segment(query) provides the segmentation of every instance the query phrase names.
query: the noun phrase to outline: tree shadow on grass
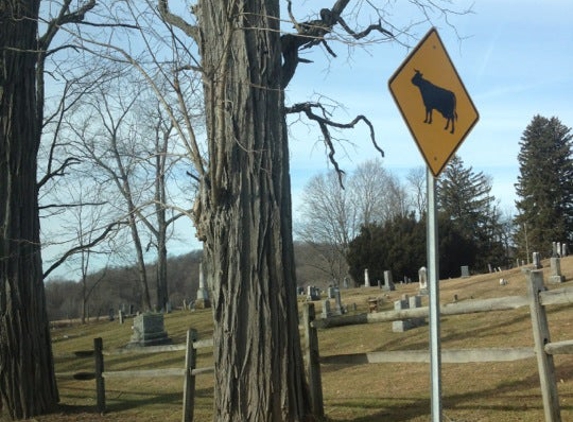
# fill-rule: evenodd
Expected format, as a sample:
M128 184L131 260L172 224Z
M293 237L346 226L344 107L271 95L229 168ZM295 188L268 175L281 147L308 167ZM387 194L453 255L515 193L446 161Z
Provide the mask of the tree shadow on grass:
M539 377L537 371L523 379L501 382L493 387L481 390L449 395L442 398L443 413L464 411L489 410L493 412L529 412L534 411L543 416L543 406L541 392L531 394L525 393L529 390L539 389ZM369 398L367 402L362 398L327 401L327 407L335 408L337 407L351 409L381 409L375 413L350 419L328 418L326 420L332 422L406 422L418 417L425 416L430 417L431 411L430 398L410 398L378 397L376 398ZM561 412L573 412L573 394L559 393ZM573 362L566 362L556 366L556 374L568 377L573 374Z
M112 413L126 411L147 406L159 405L182 405L183 401L183 397L182 392L171 392L167 393L155 392L137 392L139 393L130 392L130 397L122 398L121 391L118 396L114 397L112 392L106 393L106 413ZM195 389L195 399L202 397L213 397L213 388Z

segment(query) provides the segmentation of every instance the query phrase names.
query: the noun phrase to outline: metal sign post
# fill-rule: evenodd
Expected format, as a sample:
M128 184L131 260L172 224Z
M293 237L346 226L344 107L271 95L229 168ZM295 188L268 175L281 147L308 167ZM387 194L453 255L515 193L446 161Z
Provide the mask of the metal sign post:
M431 379L431 406L432 422L442 422L441 390L441 354L440 331L439 292L438 232L437 221L436 180L432 173L431 169L427 168L427 259L428 269L429 303L430 347Z
M427 261L429 297L430 349L431 375L431 406L432 422L442 422L441 392L441 359L440 334L438 229L437 224L436 179L479 119L479 115L456 70L435 28L432 28L408 56L389 81L389 89L427 165Z

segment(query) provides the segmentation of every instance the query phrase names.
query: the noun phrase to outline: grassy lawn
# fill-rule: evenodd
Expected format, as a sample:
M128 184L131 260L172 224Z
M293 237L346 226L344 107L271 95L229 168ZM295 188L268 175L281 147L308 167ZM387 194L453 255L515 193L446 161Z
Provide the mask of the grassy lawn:
M104 351L123 347L131 338L131 320L122 325L117 322L103 321L53 328L52 337L62 406L58 413L37 418L39 422L87 420L110 421L177 421L181 419L182 395L182 378L160 378L106 379L107 414L101 416L95 413L95 381L76 381L69 374L80 371L93 371L93 358L71 358L73 352L92 349L94 337L103 337ZM329 421L377 422L426 421L430 419L429 364L392 363L361 365L322 365L321 371L326 414ZM510 421L537 422L544 419L536 359L528 359L515 362L496 363L442 364L442 402L445 422ZM441 319L441 348L531 347L533 343L528 307L512 311L495 312L458 316L446 316ZM394 333L390 323L331 328L319 331L320 354L325 355L379 351L427 349L429 340L428 325L402 333ZM518 268L495 274L473 276L469 278L445 280L440 283L441 304L451 302L456 295L459 301L526 294L525 277ZM105 370L175 368L183 367L184 355L182 351L144 355L119 355L105 356ZM175 344L184 344L187 328L198 329L200 340L212 335L211 310L192 311L178 311L165 316L165 327ZM348 305L355 303L359 312L366 312L368 297L384 296L384 310L393 308L393 301L404 295L417 293L417 284L397 285L396 291L385 293L376 288L347 289L342 291L343 302ZM563 421L573 420L573 356L561 355L554 358ZM564 305L547 308L552 341L572 339L573 308ZM197 377L195 405L195 421L212 421L213 381L211 373ZM547 286L553 288L571 285L573 278L573 256L561 260L562 270L568 281L564 284ZM199 349L198 367L212 366L211 349ZM499 286L500 276L509 281L507 286ZM322 311L317 301L317 316ZM550 275L546 267L545 280Z

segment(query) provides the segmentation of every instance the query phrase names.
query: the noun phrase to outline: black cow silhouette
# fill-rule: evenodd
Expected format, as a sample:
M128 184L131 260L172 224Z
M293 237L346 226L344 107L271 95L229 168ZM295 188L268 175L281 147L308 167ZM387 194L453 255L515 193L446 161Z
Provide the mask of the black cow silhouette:
M456 105L456 98L453 92L435 85L428 80L423 78L423 74L419 71L415 69L415 74L411 81L416 86L419 88L426 111L424 123L432 124L432 112L434 109L440 112L447 121L446 125L444 129L448 130L451 121L451 128L450 133L453 134L455 130L454 120L457 120Z

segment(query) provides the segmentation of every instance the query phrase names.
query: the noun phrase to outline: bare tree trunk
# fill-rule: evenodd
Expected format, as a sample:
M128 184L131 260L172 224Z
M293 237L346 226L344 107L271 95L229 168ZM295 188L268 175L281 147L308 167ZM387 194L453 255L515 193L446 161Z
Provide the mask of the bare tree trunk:
M0 63L0 303L0 402L1 416L11 419L23 419L47 412L58 403L58 394L54 372L49 326L47 317L41 265L36 177L36 166L40 129L36 115L37 20L39 0L5 0L0 3L0 49L2 56Z
M155 234L157 242L157 267L156 274L157 296L157 306L159 310L166 312L169 299L167 279L167 230L168 224L166 218L166 208L167 199L165 181L167 150L169 139L169 132L161 134L157 130L155 142L156 142L155 149L156 158L155 163L155 204L157 223L157 229L151 231Z
M128 220L131 234L137 258L137 263L136 263L139 282L143 291L142 303L140 304L148 311L152 311L153 307L151 303L151 298L149 290L147 273L141 240L135 219L135 207L131 200L127 198L129 211Z
M284 98L281 86L281 62L278 1L243 0L231 1L199 1L200 46L205 74L205 88L210 165L208 179L202 180L200 209L196 209L197 231L205 242L205 262L213 300L216 380L214 421L303 421L310 411L305 386L299 334L292 238L292 216L286 126L283 112Z

